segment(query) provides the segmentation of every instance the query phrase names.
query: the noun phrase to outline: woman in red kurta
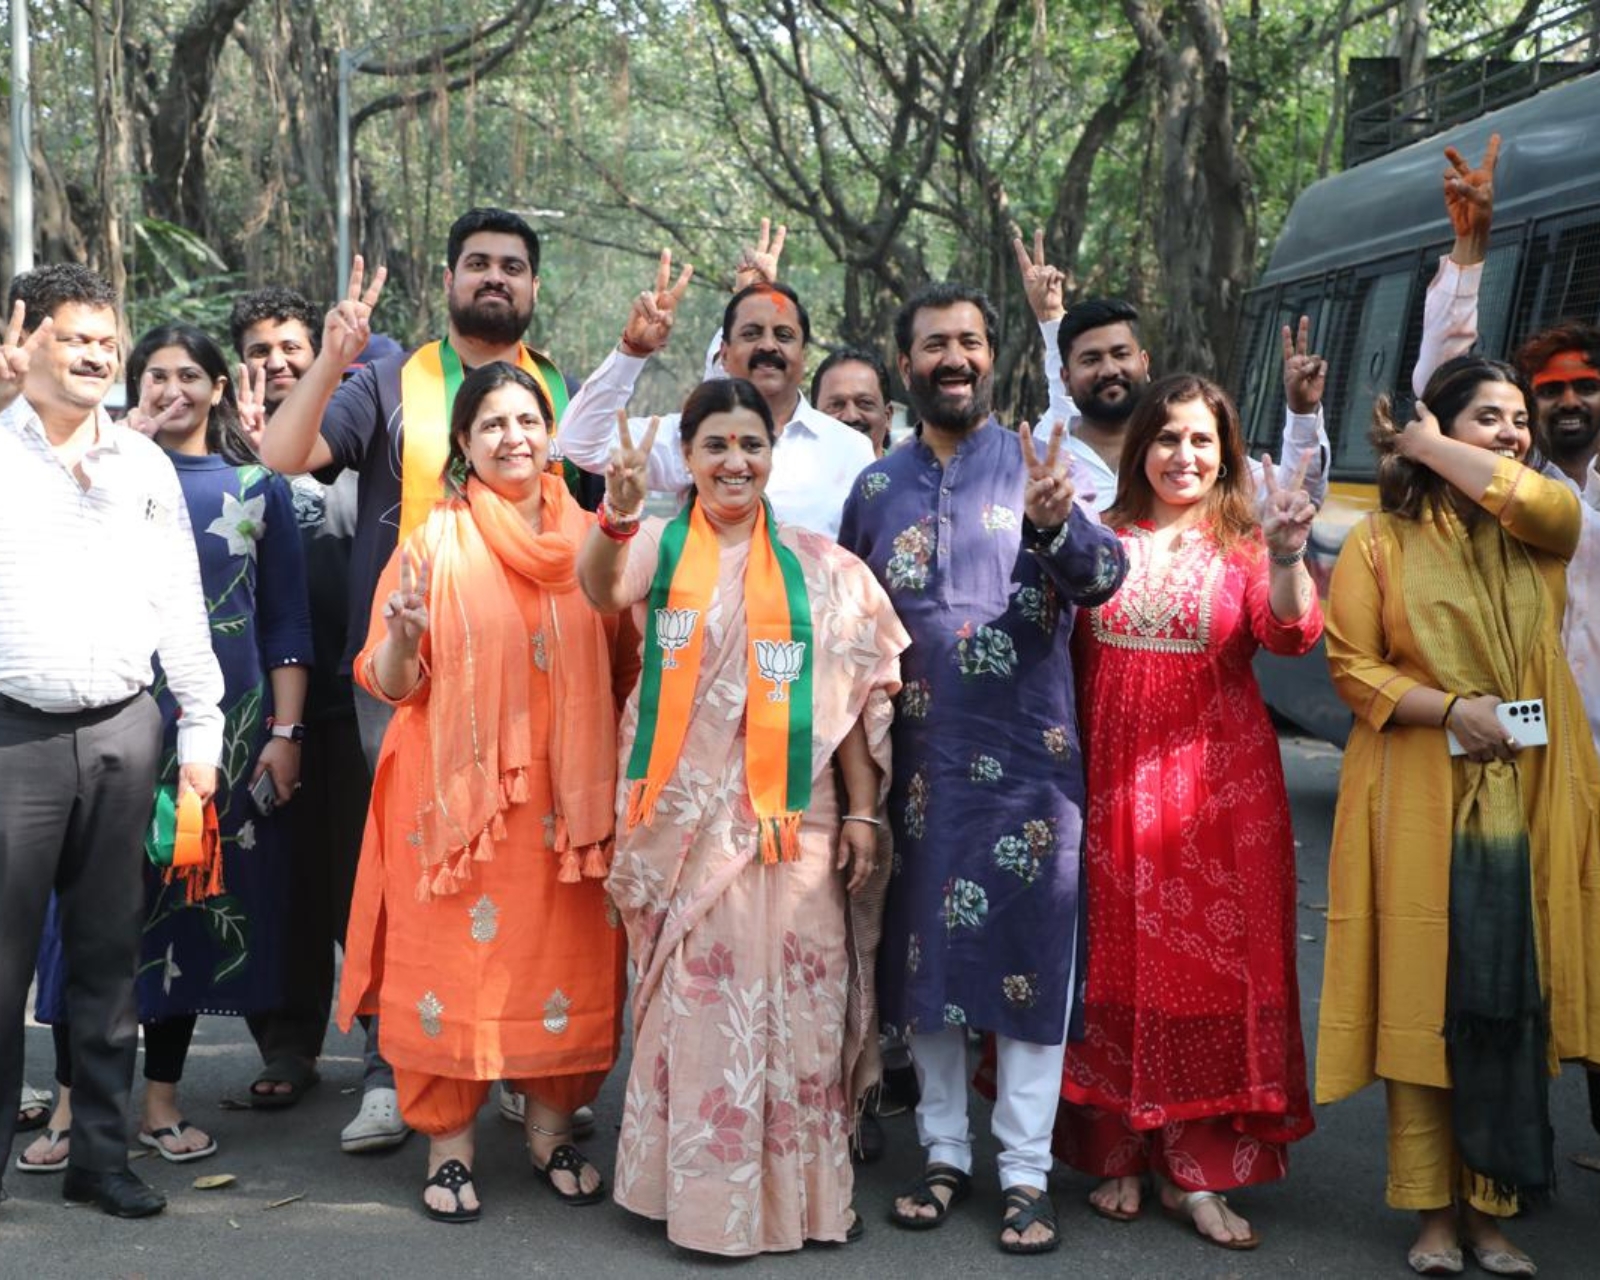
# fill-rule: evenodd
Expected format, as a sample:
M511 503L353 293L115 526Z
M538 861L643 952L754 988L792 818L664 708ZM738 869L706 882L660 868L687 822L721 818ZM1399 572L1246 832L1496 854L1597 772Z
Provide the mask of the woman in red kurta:
M1129 575L1113 600L1081 614L1075 635L1088 784L1085 860L1088 955L1083 1037L1069 1042L1054 1150L1062 1159L1105 1180L1090 1199L1097 1213L1123 1220L1137 1215L1144 1175L1160 1175L1164 1207L1193 1221L1201 1236L1229 1248L1254 1248L1256 1237L1215 1191L1283 1177L1287 1143L1311 1131L1295 969L1295 878L1290 815L1275 735L1250 668L1257 646L1288 656L1305 653L1322 633L1321 613L1302 559L1312 508L1298 486L1280 489L1269 465L1261 525L1236 410L1218 386L1181 374L1150 386L1130 421L1115 506L1104 516L1128 550Z
M467 377L456 396L450 434L454 492L398 550L378 587L370 636L354 667L362 687L399 707L381 749L348 933L339 1013L343 1026L358 1012L378 1011L405 1121L431 1138L424 1208L436 1219L467 1222L479 1214L472 1174L474 1118L492 1081L505 1079L527 1097L527 1133L535 1172L568 1203L596 1203L604 1194L597 1169L571 1144L571 1112L594 1099L619 1050L624 974L624 936L604 894L614 827L616 714L638 660L614 619L601 619L582 597L575 578L576 551L593 518L573 502L560 477L544 472L550 404L526 373L497 363Z

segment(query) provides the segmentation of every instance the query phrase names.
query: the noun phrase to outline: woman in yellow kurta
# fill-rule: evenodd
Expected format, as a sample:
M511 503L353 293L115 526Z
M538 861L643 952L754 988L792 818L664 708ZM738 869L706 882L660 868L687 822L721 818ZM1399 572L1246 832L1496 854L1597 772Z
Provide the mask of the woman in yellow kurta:
M1562 1059L1600 1060L1600 771L1560 640L1566 568L1581 529L1576 496L1522 464L1530 445L1527 392L1510 366L1469 355L1443 364L1430 381L1416 419L1400 431L1378 415L1380 513L1353 529L1332 576L1325 636L1334 683L1357 717L1344 757L1330 866L1329 928L1318 1046L1316 1101L1333 1102L1382 1077L1389 1113L1389 1205L1420 1212L1421 1229L1407 1260L1422 1274L1459 1273L1463 1238L1486 1271L1531 1275L1532 1264L1499 1230L1522 1194L1549 1189L1553 1174L1547 1084ZM1498 719L1498 704L1542 698L1550 745L1522 748ZM1464 751L1452 756L1447 730Z
M625 943L603 889L613 838L617 711L638 661L614 619L602 619L583 598L575 578L576 552L593 518L572 500L559 476L545 473L551 408L536 383L509 364L493 364L467 377L453 402L449 497L398 549L377 589L371 632L354 670L364 688L398 707L380 753L347 939L339 1018L345 1026L357 1012L381 1011L384 1053L395 1069L402 1116L431 1139L424 1208L435 1219L470 1222L480 1211L471 1175L474 1118L492 1081L505 1078L528 1098L526 1128L535 1172L567 1203L596 1203L604 1194L597 1169L571 1144L571 1112L594 1099L619 1050Z

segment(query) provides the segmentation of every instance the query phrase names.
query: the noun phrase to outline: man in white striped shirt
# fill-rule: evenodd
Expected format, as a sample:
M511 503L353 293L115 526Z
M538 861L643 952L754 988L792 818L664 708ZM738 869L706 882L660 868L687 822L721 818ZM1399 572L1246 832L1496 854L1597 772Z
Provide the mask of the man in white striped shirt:
M176 474L158 445L110 419L101 406L121 367L114 293L106 280L80 266L48 266L15 278L10 289L11 317L0 346L0 1100L16 1098L22 1074L24 1010L51 890L59 901L72 1032L73 1124L64 1199L95 1203L114 1216L141 1217L161 1211L166 1200L132 1174L127 1163L127 1111L137 1043L134 979L143 921L142 845L153 802L162 735L160 715L149 693L155 654L182 712L178 735L179 787L210 799L222 745L222 677L212 651L194 543ZM0 1157L10 1150L16 1112L0 1106Z

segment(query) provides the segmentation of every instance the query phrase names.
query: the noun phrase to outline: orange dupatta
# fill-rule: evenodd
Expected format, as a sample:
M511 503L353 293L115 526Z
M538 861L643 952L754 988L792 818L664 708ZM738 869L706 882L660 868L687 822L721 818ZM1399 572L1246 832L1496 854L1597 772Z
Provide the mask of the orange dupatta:
M425 709L427 728L418 802L421 873L416 897L455 894L471 877L471 862L490 860L505 831L503 812L528 798L526 771L532 760L528 704L530 640L505 575L514 572L540 587L551 688L549 759L555 812L554 847L562 859L561 882L606 876L615 820L616 725L611 690L609 647L602 620L582 596L575 575L576 553L590 521L556 474L540 476L542 532L535 534L513 505L471 477L465 499L437 506L410 549L419 560L431 553L429 596L432 685Z

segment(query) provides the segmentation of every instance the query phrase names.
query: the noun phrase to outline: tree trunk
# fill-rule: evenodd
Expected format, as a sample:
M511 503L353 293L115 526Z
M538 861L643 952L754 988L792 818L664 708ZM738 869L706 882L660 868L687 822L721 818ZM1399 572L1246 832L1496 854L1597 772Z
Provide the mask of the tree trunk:
M92 50L96 99L96 153L95 184L100 197L96 203L96 224L91 231L90 262L111 284L118 298L124 298L127 285L127 267L124 251L123 226L126 213L126 183L130 168L122 50L124 11L122 0L91 0Z

